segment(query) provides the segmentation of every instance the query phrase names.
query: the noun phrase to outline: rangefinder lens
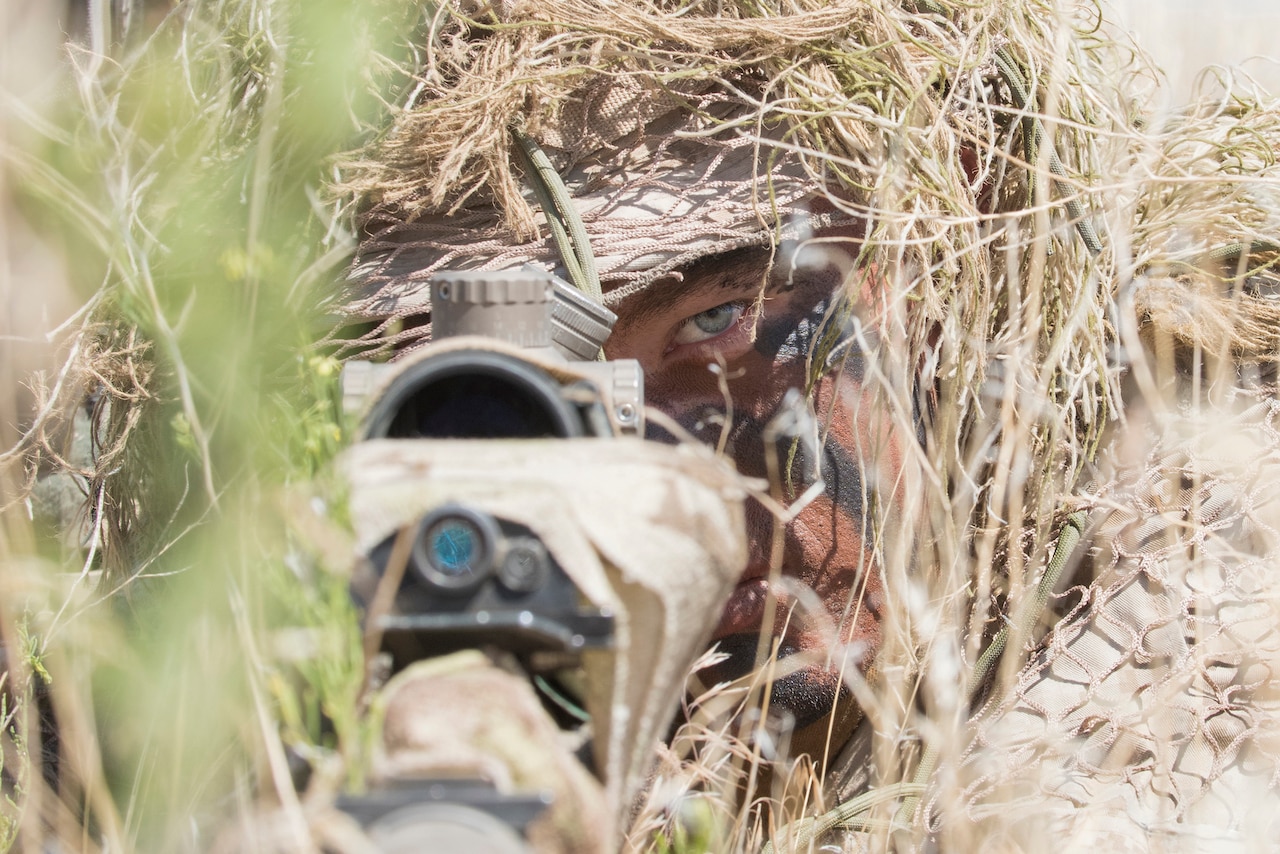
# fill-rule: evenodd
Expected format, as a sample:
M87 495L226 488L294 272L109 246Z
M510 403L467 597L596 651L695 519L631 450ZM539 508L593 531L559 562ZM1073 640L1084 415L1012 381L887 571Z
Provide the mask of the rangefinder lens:
M496 522L490 516L466 507L452 506L434 511L422 520L414 548L415 566L420 576L429 586L451 591L470 589L484 580L491 571L498 533Z
M522 538L509 543L506 553L497 571L498 580L508 589L517 593L529 593L540 588L547 579L549 558L538 539Z

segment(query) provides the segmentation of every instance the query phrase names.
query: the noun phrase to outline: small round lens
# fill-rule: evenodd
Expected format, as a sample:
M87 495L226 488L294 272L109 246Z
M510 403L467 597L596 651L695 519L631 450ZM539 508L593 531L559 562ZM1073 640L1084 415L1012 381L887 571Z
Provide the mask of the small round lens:
M540 588L546 579L548 571L548 555L537 539L521 539L509 544L506 554L497 572L498 580L509 590L516 593L529 593Z
M447 505L427 515L420 524L418 538L414 545L414 567L421 580L438 591L459 593L472 589L483 582L490 574L500 535L496 521L486 513L460 505Z

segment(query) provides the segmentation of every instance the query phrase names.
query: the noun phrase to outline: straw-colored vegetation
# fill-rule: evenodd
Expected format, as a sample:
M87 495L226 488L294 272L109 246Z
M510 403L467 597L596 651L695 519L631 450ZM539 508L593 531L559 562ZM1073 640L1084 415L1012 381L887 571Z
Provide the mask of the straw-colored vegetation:
M998 817L973 818L971 694L982 687L997 707L1050 618L1029 604L1072 511L1110 501L1087 488L1131 448L1121 392L1159 412L1177 392L1222 403L1227 389L1273 381L1280 325L1280 108L1256 92L1211 93L1184 115L1145 114L1158 75L1087 7L1041 0L794 2L461 2L459 11L413 1L193 0L134 19L125 31L94 3L88 33L66 44L57 102L34 103L3 93L5 215L30 224L66 257L66 275L87 306L61 333L66 366L38 382L36 414L0 411L22 430L1 458L0 625L7 654L0 844L56 838L70 850L195 851L241 820L265 850L309 850L316 808L359 777L369 749L367 664L347 591L341 490L326 467L346 438L337 403L333 329L346 321L338 285L360 239L450 213L480 211L484 238L530 239L541 221L523 194L510 129L544 140L565 170L618 140L565 135L566 116L604 80L643 93L632 133L662 109L722 91L756 108L750 123L705 133L760 132L765 157L787 150L825 184L829 205L868 223L859 263L882 277L880 336L866 341L865 380L902 436L924 431L900 482L866 479L876 562L890 592L886 641L871 676L845 675L877 735L868 759L873 787L837 818L873 849L941 833L945 848L1018 850L1028 841ZM836 803L808 756L788 755L785 735L757 713L757 690L712 689L691 704L640 805L626 844L650 851L805 850ZM57 714L57 785L44 785L37 695ZM407 341L402 317L384 316L368 335L370 345ZM73 413L88 400L91 455L72 446ZM81 521L40 510L41 490L85 511ZM979 674L983 653L1004 624L1008 653ZM294 791L290 757L311 763L310 786ZM741 797L745 780L762 781L756 799Z
M63 331L67 363L40 385L37 418L6 410L26 431L4 457L6 524L3 626L9 658L5 765L19 780L4 816L9 835L19 823L32 851L46 833L79 850L177 851L204 848L235 803L289 788L283 744L313 749L319 758L360 747L356 719L363 667L355 619L339 576L344 546L290 528L313 513L303 495L343 440L336 395L337 366L313 346L328 327L326 297L354 243L324 191L331 155L364 139L404 81L393 72L422 13L417 5L214 1L180 5L136 4L132 31L122 33L107 4L94 4L87 32L63 45L55 98L26 103L23 92L6 92L4 166L11 216L31 223L68 258L67 276L88 305ZM37 477L58 472L36 490L68 492L88 510L66 546L41 527L74 521L40 513L30 523L26 493ZM59 789L41 787L40 744L31 694L40 685L57 715ZM77 440L93 450L72 447L72 415L87 399L90 412Z

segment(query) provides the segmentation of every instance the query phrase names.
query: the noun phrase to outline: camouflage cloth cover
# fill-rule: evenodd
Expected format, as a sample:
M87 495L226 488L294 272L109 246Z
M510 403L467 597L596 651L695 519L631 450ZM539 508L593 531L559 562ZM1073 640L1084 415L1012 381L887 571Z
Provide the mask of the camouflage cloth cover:
M659 88L644 89L625 79L621 82L606 81L576 93L560 123L542 142L558 161L574 165L562 176L587 230L600 278L609 283L604 302L611 306L650 283L705 256L802 237L819 228L864 223L861 212L814 211L813 186L825 180L809 171L820 169L782 141L740 132L744 120L752 130L761 104L724 92L689 94L676 110L673 93ZM430 313L427 280L441 270L504 270L532 262L567 278L550 238L517 241L493 205L483 205L448 217L393 223L362 244L342 310L354 319L383 320ZM422 329L389 339L402 347L422 337ZM385 324L365 339L378 342ZM545 216L540 210L534 219L544 232Z

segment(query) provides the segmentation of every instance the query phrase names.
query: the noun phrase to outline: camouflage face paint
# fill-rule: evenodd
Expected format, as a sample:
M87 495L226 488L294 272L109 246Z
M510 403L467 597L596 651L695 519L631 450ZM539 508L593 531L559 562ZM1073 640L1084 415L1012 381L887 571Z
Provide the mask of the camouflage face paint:
M765 643L799 666L774 686L774 700L801 725L821 719L844 696L840 671L850 650L859 651L853 666L868 668L879 641L880 578L866 545L866 456L870 448L886 449L873 462L881 472L898 463L889 421L881 417L862 384L862 355L856 348L855 325L830 307L848 305L839 293L849 264L797 265L788 272L765 250L750 250L703 260L663 288L618 305L619 322L605 349L611 358L637 357L645 368L648 401L709 445L720 443L742 473L761 478L768 472L767 454L776 453L784 464L789 457L798 492L811 481L814 460L801 441L793 457L790 438L767 447L766 431L789 389L809 390L822 442L819 461L825 488L784 527L781 565L770 565L775 519L759 504L747 511L752 558L714 633L730 659L706 675L713 680L731 679L751 671L764 627L773 634ZM821 343L830 355L816 372L809 368L810 353ZM794 595L805 586L814 597Z

